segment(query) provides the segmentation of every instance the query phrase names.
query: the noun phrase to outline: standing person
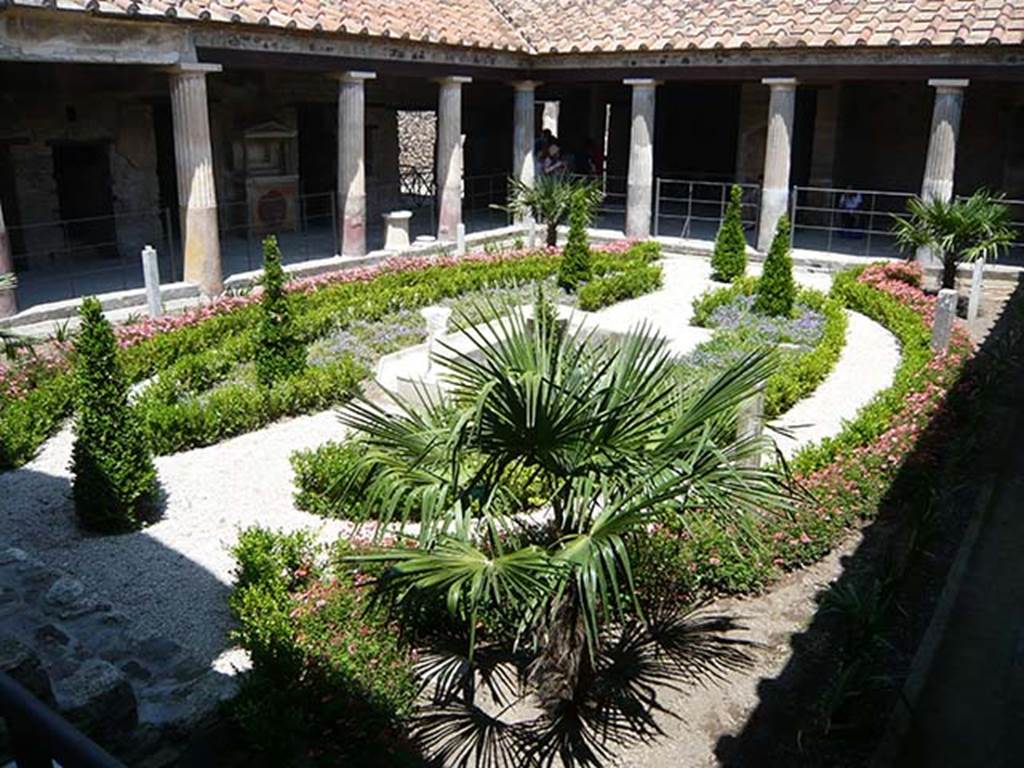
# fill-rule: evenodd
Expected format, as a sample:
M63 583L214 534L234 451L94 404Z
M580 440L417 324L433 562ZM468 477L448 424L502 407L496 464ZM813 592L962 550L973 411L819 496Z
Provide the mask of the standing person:
M839 199L839 207L842 211L841 218L841 233L843 237L854 238L860 236L860 210L863 204L863 195L858 191L852 189L848 186Z
M561 155L559 144L553 142L549 146L546 153L542 167L542 173L549 176L563 173L568 169L565 160Z
M557 143L557 139L553 135L550 129L545 128L539 137L535 140L534 147L534 156L542 159L547 156L548 150L551 145Z
M589 168L588 173L594 176L601 176L604 172L605 157L601 148L597 142L592 138L588 138L586 144L586 155Z

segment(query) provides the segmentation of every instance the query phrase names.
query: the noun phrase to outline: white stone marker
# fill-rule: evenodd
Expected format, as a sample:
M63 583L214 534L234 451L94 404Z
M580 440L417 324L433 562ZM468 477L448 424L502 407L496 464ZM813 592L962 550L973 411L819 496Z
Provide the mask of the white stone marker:
M764 425L765 388L763 382L751 397L740 405L738 413L737 430L737 436L741 438L759 437L763 433ZM747 460L746 465L755 468L760 466L761 458L759 455L751 457Z
M529 217L526 222L527 228L527 246L531 249L535 248L537 243L537 222L531 217Z
M160 290L160 282L158 258L157 251L150 245L146 245L141 253L144 283L149 317L156 318L163 314Z
M977 259L972 264L972 278L970 290L967 317L968 322L973 322L979 316L983 291L983 274L985 263L985 259Z
M461 222L456 225L456 241L455 254L460 257L466 255L466 229L464 223Z
M942 289L939 293L935 313L932 332L931 345L932 351L937 354L944 353L948 347L952 332L953 323L956 316L957 300L957 292L953 289Z
M390 251L401 251L410 247L410 222L412 215L411 211L404 210L383 213L386 227L386 233L384 249Z

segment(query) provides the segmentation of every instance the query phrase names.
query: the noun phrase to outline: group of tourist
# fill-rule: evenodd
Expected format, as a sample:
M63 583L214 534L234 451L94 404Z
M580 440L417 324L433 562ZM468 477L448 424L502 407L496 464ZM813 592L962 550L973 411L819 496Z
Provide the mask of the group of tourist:
M600 146L592 138L588 138L582 151L563 152L560 141L555 137L550 129L545 128L533 144L537 175L577 174L591 176L601 175L604 171L604 155Z

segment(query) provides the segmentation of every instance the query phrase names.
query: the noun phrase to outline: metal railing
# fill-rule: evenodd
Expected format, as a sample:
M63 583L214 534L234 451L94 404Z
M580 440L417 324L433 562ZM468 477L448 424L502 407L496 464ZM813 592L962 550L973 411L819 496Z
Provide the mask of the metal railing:
M592 181L600 187L603 194L602 199L596 210L593 224L596 228L611 229L622 232L625 228L625 216L627 196L627 177L610 175L605 173L597 175L574 174L572 178Z
M140 254L145 244L157 248L162 281L175 283L181 275L176 213L170 209L151 209L143 211L118 213L110 215L15 225L8 228L15 268L18 275L18 300L21 307L45 302L141 287L143 282Z
M798 186L793 188L790 203L793 246L799 248L872 257L900 256L893 231L893 218L905 216L907 202L914 197L914 193L856 189L844 189Z
M6 724L9 737L9 746L16 768L52 768L55 762L63 768L123 768L123 764L110 755L64 719L46 706L6 673L0 672L0 716Z
M400 195L412 198L432 198L436 192L436 188L433 170L427 171L416 166L402 164L399 168L399 191Z
M660 177L655 180L653 227L655 237L662 235L692 239L714 239L724 217L734 183L714 181L677 179ZM755 184L738 184L742 190L741 217L750 238L756 236L756 228L760 213L760 187Z
M281 249L283 263L289 264L333 256L339 252L337 212L334 191L296 196L293 203L282 200L280 210L262 218L253 211L248 201L221 203L218 208L222 267L226 274L263 268L262 241L268 235L276 235Z

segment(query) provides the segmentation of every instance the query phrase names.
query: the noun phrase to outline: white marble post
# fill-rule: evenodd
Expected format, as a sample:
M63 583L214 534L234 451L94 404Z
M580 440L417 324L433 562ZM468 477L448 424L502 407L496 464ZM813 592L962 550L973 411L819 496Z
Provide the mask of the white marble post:
M970 323L975 321L980 314L984 287L983 283L984 277L985 258L974 260L971 265L972 276L969 295L969 300L967 314L967 321Z
M513 139L513 173L515 178L525 186L532 187L535 180L535 159L534 155L535 129L535 91L537 83L532 81L514 82Z
M220 65L184 63L169 69L179 204L183 236L184 280L197 284L205 296L220 294L223 288L216 194L208 109L206 79L207 74L221 71Z
M337 204L341 233L341 256L360 257L366 254L366 221L367 209L365 180L365 82L376 77L374 72L349 71L334 75L338 82L338 141Z
M654 125L657 81L650 79L627 79L623 82L632 88L632 111L627 189L625 233L628 238L649 238L651 226L654 162L653 153Z
M770 87L769 108L762 189L761 209L757 246L760 251L767 251L774 236L778 220L788 211L793 128L797 81L793 78L764 78L761 83Z
M10 274L14 276L14 265L10 237L7 230L1 204L0 206L0 275ZM17 311L16 290L12 287L8 289L0 288L0 318L14 315Z
M141 255L144 286L147 302L148 315L153 319L163 314L162 300L161 299L158 254L155 248L147 244L142 250Z
M462 85L471 82L471 77L451 76L439 80L439 93L437 127L436 182L438 201L438 225L437 240L449 243L455 241L457 226L462 222L462 186L463 164L461 115L462 105Z
M956 149L960 126L964 92L969 83L966 79L933 79L928 82L935 90L932 122L921 194L921 199L927 202L935 200L950 201L953 195ZM934 254L928 247L917 250L916 260L925 266L940 263L942 254Z

